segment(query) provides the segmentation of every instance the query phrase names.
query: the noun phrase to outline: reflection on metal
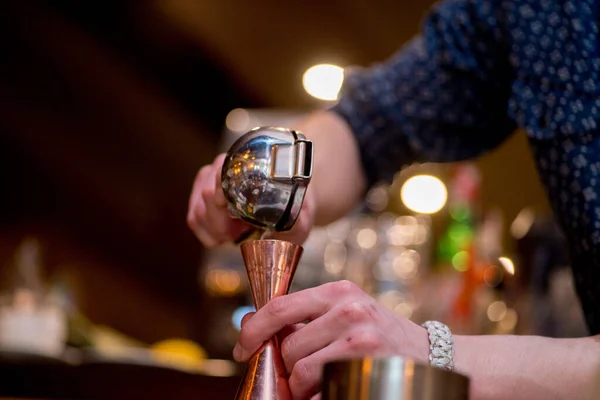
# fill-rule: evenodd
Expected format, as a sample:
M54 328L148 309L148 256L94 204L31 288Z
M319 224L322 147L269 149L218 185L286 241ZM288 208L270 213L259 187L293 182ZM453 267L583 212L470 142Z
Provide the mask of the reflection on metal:
M256 309L262 308L273 298L287 294L303 251L301 246L289 242L278 240L256 240L242 243L241 249L245 264ZM247 369L235 399L252 400L287 400L291 398L285 367L283 363L277 338L273 337L260 348L249 360Z
M399 357L379 358L367 358L332 362L325 365L323 373L322 400L463 400L467 400L469 395L469 379L462 375L426 365L419 364Z
M232 215L240 218L264 231L285 231L291 229L299 215L306 190L312 176L313 150L312 142L299 133L288 129L269 127L254 128L234 142L227 153L221 173L222 186Z

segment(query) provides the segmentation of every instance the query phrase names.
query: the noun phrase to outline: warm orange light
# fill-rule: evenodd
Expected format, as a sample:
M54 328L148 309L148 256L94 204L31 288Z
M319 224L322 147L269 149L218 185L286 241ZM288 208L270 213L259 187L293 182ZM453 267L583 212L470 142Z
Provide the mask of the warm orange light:
M344 78L344 69L338 66L330 64L319 64L308 69L303 76L303 86L307 93L320 100L331 101L337 100L339 92L342 86Z

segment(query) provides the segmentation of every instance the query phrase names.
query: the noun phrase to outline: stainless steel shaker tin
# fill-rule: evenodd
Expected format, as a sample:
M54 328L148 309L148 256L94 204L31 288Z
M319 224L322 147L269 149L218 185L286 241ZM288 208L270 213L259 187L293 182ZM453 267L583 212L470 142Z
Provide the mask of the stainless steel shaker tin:
M322 400L469 400L469 380L466 376L427 365L423 365L401 357L377 358L364 358L332 362L325 365L323 371Z
M306 139L301 133L289 129L273 127L256 127L236 140L227 153L222 170L222 187L228 202L231 214L248 222L260 229L278 231L285 231L291 229L299 215L307 187L312 176L313 154L313 146L311 141Z

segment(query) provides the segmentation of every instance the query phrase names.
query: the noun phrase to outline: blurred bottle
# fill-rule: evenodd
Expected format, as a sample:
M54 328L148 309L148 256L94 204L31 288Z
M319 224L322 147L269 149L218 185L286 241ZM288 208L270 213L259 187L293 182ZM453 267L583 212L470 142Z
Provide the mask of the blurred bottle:
M450 265L459 272L467 271L467 253L472 246L478 219L478 197L481 177L478 170L472 163L461 163L455 167L453 176L449 183L449 207L450 220L447 228L440 239L438 247L438 258L441 267Z
M51 294L45 287L41 275L41 248L39 242L33 238L26 238L17 249L12 260L6 267L0 290L0 349L5 350L41 354L51 356L59 356L64 349L66 336L66 326L64 314L58 305L53 302Z

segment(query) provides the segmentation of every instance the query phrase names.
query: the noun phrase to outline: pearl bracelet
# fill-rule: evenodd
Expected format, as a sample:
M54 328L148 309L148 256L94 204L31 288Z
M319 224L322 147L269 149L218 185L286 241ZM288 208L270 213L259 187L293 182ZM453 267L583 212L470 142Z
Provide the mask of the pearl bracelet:
M437 321L427 321L421 325L428 331L430 344L429 361L432 366L452 371L454 366L454 341L450 329L444 324Z

